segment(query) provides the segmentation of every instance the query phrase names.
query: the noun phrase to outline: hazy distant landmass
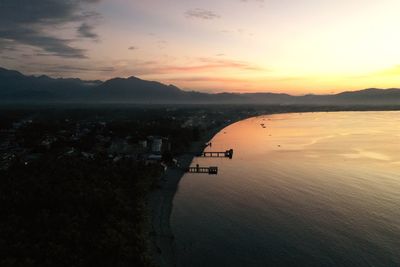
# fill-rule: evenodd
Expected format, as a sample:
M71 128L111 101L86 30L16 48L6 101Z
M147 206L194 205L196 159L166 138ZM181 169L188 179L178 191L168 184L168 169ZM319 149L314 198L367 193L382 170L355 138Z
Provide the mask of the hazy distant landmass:
M218 93L214 94L191 91L184 91L173 85L166 85L158 82L142 80L135 77L110 79L104 82L100 81L86 81L74 78L67 79L61 78L52 78L44 75L40 76L27 76L17 71L0 68L0 103L18 103L25 102L48 103L64 102L71 103L116 103L161 104L211 104L215 103L228 104L259 104L292 105L300 104L313 105L400 105L400 89L381 89L371 88L358 91L352 91L329 95L315 95L293 96L288 94L266 93Z

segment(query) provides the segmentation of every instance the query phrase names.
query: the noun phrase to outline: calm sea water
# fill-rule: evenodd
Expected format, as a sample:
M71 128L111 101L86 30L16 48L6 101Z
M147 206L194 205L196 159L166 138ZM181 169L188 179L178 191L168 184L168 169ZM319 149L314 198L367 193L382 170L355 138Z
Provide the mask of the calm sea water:
M248 119L229 126L212 139L212 151L234 148L234 159L216 159L196 158L193 163L208 166L219 166L218 176L187 174L181 180L174 202L171 224L175 235L179 266L400 266L400 112L342 112L272 115Z

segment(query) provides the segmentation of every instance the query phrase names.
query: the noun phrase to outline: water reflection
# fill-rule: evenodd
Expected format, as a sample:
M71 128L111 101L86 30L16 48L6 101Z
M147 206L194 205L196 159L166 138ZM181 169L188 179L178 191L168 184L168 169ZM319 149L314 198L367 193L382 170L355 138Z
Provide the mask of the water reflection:
M174 201L172 224L176 237L180 266L305 266L400 266L400 163L400 112L344 112L332 113L285 114L252 118L229 126L213 138L212 150L235 149L233 160L198 158L193 162L204 166L219 165L219 175L215 177L188 174L183 177Z

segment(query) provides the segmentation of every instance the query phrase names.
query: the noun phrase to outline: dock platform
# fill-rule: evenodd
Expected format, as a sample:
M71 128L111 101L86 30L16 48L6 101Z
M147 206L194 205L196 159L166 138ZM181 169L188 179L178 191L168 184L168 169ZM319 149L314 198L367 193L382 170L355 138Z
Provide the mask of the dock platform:
M218 174L218 167L213 166L209 167L200 167L198 164L194 167L188 167L186 171L186 172L191 173L202 173L211 175L215 175Z
M231 150L227 150L224 152L202 152L201 156L206 157L222 157L232 159L233 155L233 149L229 149Z

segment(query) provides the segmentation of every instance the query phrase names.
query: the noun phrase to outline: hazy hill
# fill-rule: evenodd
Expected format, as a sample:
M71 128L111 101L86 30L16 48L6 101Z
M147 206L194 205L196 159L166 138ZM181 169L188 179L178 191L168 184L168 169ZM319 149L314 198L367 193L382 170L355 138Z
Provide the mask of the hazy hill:
M158 82L148 81L142 80L135 77L130 77L126 79L120 78L114 78L103 83L92 90L91 99L95 100L104 101L148 102L168 101L183 100L184 92L178 88L172 85L168 86Z
M122 78L115 78L104 82L98 81L85 81L78 79L72 79L52 78L44 75L40 76L26 76L17 71L0 68L0 102L14 103L29 102L38 102L49 103L53 102L86 103L119 103L189 103L264 104L271 104L288 105L292 104L337 105L400 105L400 89L378 89L374 88L330 95L315 95L293 96L286 94L264 93L248 93L244 94L228 93L211 94L192 91L184 91L172 85L166 85L158 82L142 80L136 77Z
M61 78L55 79L44 75L40 76L26 76L17 71L8 70L0 67L0 97L1 101L52 101L65 99L72 100L77 100L88 94L88 89L93 88L101 84L101 81L83 81L79 79L63 79Z

